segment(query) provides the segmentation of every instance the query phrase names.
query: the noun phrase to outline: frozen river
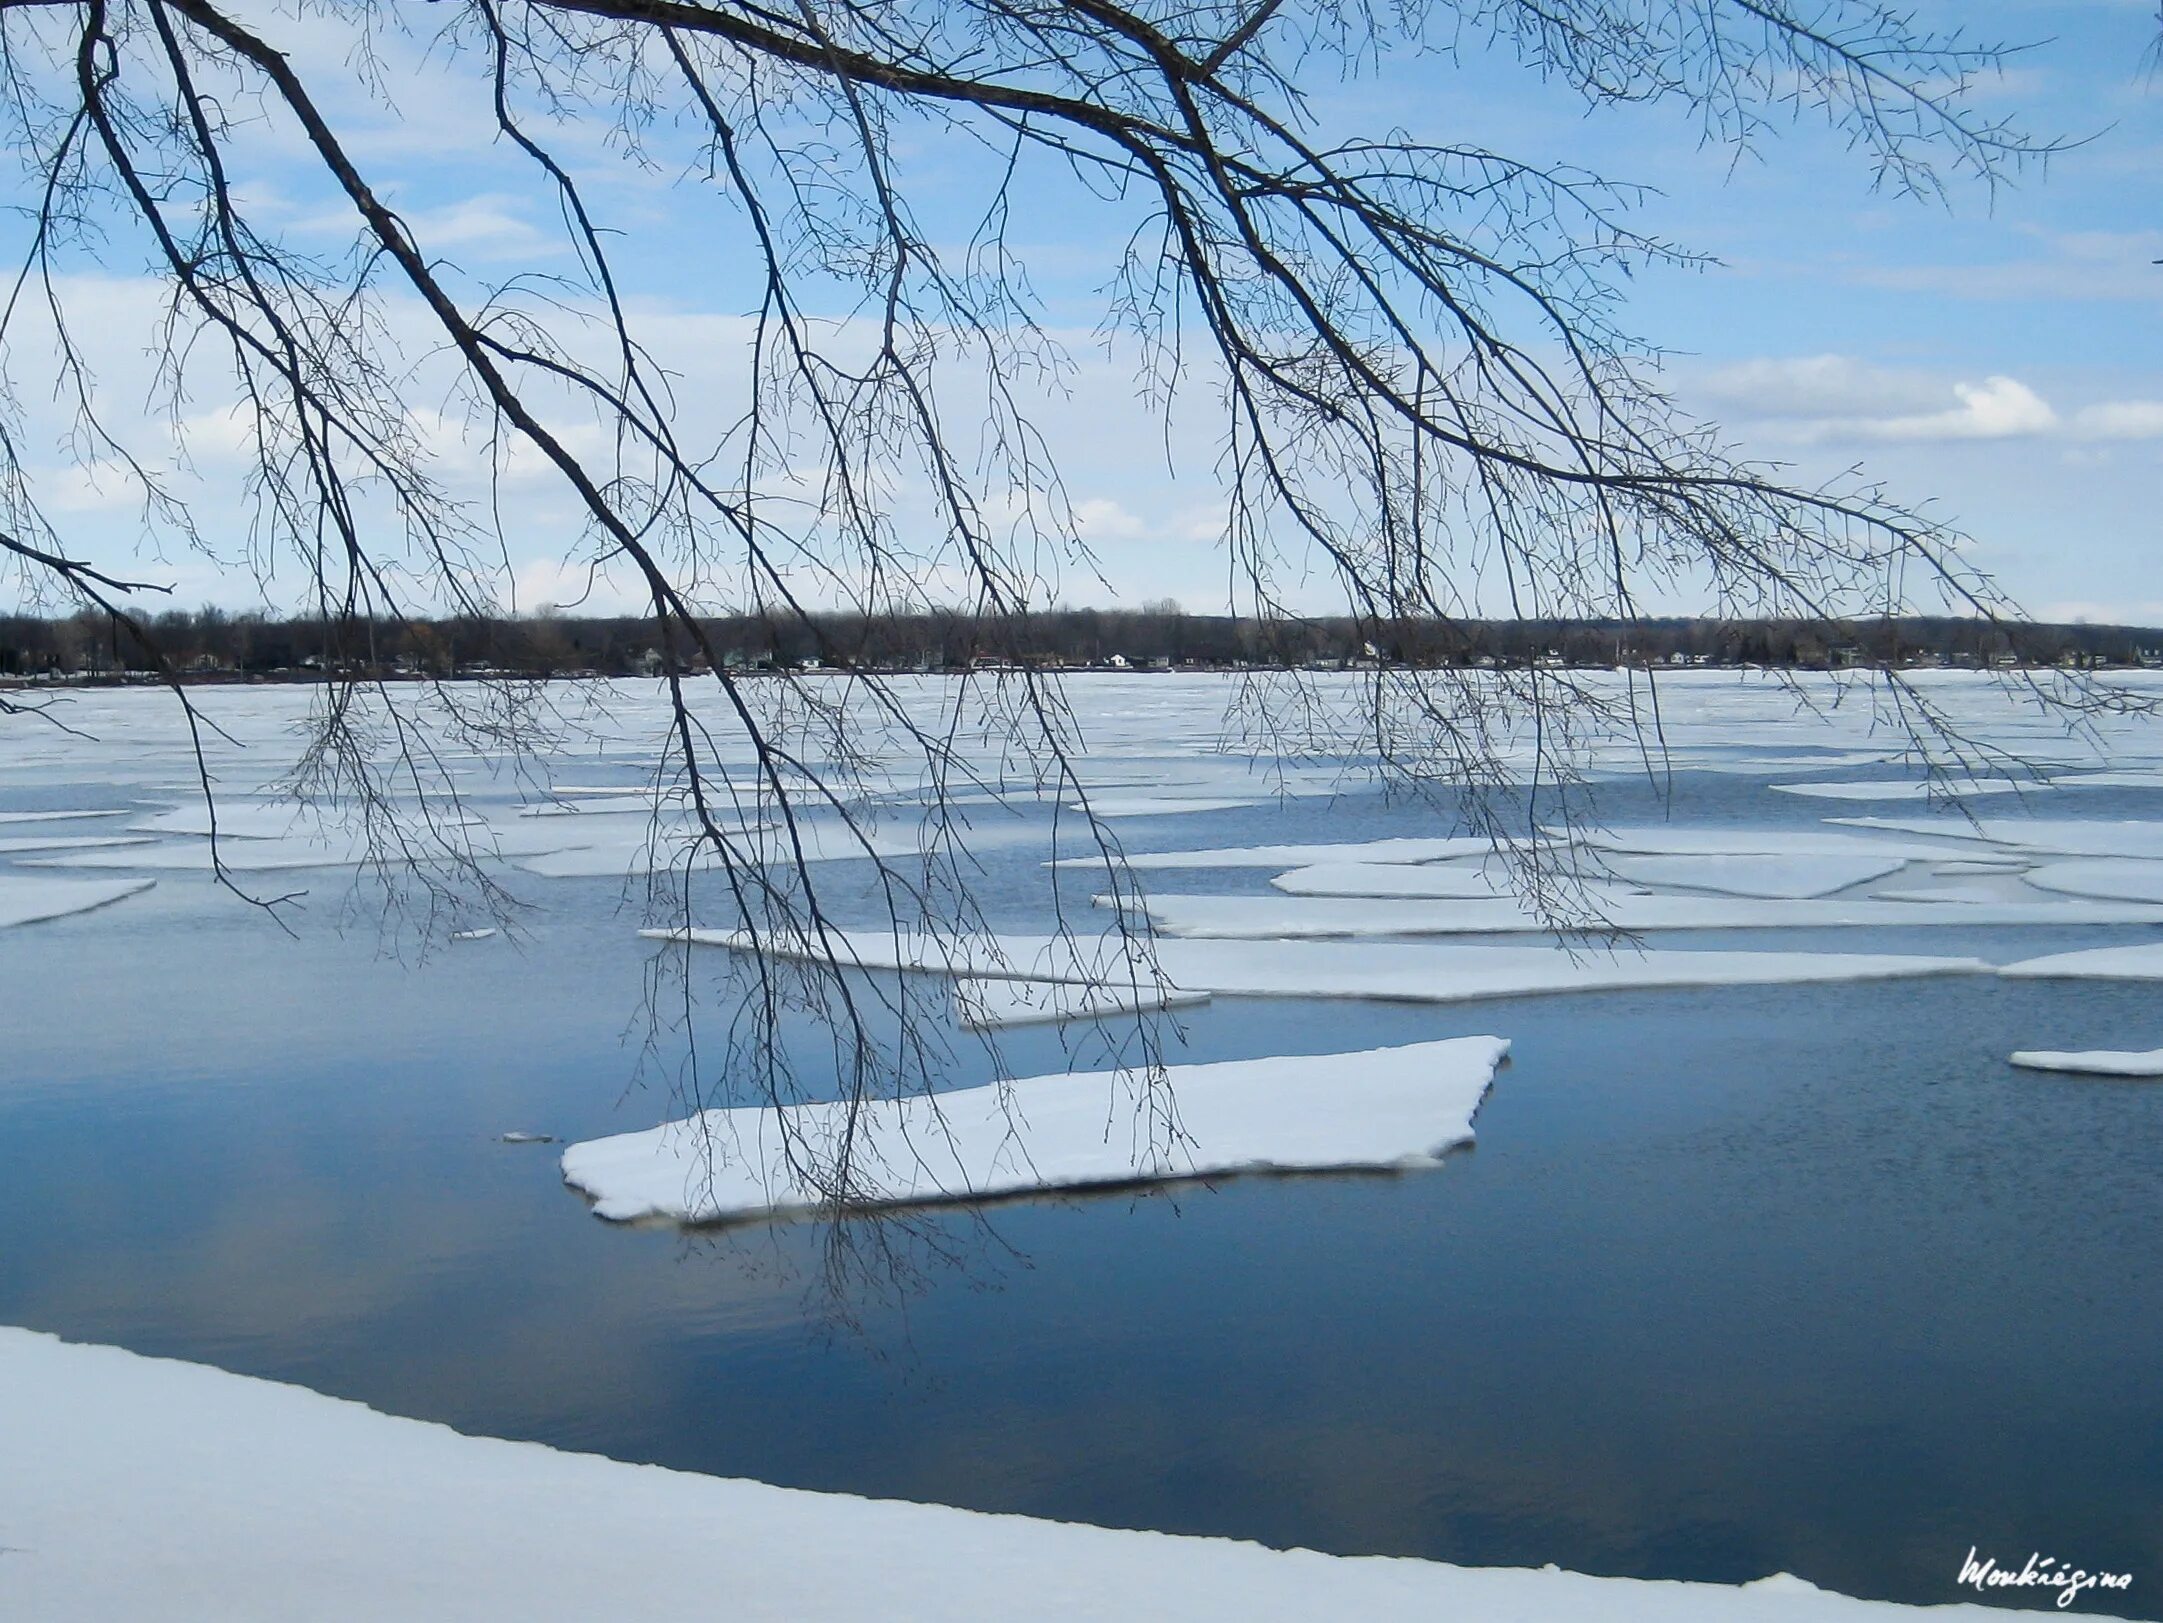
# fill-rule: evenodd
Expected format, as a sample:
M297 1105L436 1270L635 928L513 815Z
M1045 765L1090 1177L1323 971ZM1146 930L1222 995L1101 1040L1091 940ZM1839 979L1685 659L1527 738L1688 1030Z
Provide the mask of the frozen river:
M869 1221L702 1230L603 1224L561 1180L555 1147L499 1141L509 1131L576 1142L681 1115L674 965L700 985L727 953L647 941L623 814L520 818L534 791L478 754L457 766L468 811L506 834L500 877L523 906L510 935L448 943L477 913L383 934L321 831L265 841L289 860L242 877L309 897L283 928L213 886L188 823L190 760L165 697L87 692L68 716L91 740L0 717L0 887L157 881L100 908L0 930L0 1320L280 1378L463 1429L776 1483L1326 1549L1734 1582L1782 1569L1854 1595L1946 1602L1966 1550L2047 1551L2138 1577L2111 1610L2154 1617L2163 1557L2162 1085L2012 1068L2013 1050L2154 1049L2163 1039L2155 981L1953 974L1826 984L1674 985L1439 1002L1219 994L1163 1030L1176 1063L1312 1055L1491 1033L1512 1043L1466 1152L1405 1176L1268 1177L919 1213L903 1231ZM1646 928L1656 953L1892 953L2006 962L2163 939L2140 913L2163 857L2163 731L2129 720L2085 740L1963 678L1931 690L2054 782L1961 797L1980 822L1908 795L1894 735L1852 703L1820 719L1765 680L1695 672L1662 691L1671 776L1650 779L1619 746L1592 761L1591 809L1615 831L1614 891L1714 922ZM1085 774L1131 853L1449 836L1447 815L1308 762L1278 798L1239 755L1215 754L1225 683L1172 676L1073 680ZM1344 856L1141 870L1175 931L1180 898L1245 898L1292 922L1416 905L1418 937L1360 933L1363 948L1539 947L1536 933L1498 932L1468 862L1413 864L1443 894L1407 904ZM234 737L213 747L237 829L292 755L301 690L208 689L202 700ZM1005 933L1049 928L1046 803L978 817L984 923ZM571 804L643 783L659 713L636 691L544 765ZM1011 1075L1104 1062L1091 1027L1039 1025L999 1039ZM985 1083L994 1060L957 1036L945 1082ZM1858 877L1758 860L1813 855L1859 861ZM790 1018L809 1075L827 1052L806 1017ZM1794 908L1838 902L1867 923L1819 923ZM1065 887L1084 916L1102 873ZM844 899L869 864L832 863Z

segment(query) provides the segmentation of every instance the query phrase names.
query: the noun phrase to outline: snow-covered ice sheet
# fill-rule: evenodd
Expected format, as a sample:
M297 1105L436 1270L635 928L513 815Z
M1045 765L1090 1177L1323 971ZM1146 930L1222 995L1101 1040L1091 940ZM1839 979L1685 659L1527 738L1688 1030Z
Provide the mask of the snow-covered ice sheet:
M2041 790L2050 786L2045 782L1998 779L1953 779L1936 781L1902 780L1838 782L1828 781L1769 785L1776 792L1817 798L1857 801L1921 800L1949 797L1964 798Z
M695 824L672 822L656 828L641 819L613 833L598 833L582 822L564 836L564 847L518 860L517 867L549 878L620 878L660 871L682 871L688 862L694 870L720 873L721 865ZM780 825L738 826L724 822L719 825L739 858L772 866L876 858L883 861L914 861L924 857L935 833L913 818L861 823L857 832L840 823L801 819L792 832ZM955 825L952 842L978 852L1014 842L1021 834L1012 828L985 829Z
M1444 1150L1471 1141L1471 1119L1509 1045L1496 1037L1471 1037L1353 1053L1279 1057L1168 1067L1161 1082L1176 1105L1182 1137L1177 1143L1152 1142L1136 1077L1113 1071L1046 1076L852 1107L845 1102L710 1110L654 1129L571 1145L561 1158L565 1180L591 1197L596 1215L615 1220L658 1218L700 1222L806 1212L828 1202L800 1173L801 1146L832 1147L853 1116L857 1133L853 1159L864 1205L911 1204L1258 1171L1375 1169L1432 1165Z
M128 810L84 810L63 809L59 810L0 811L0 824L38 823L56 821L133 816L135 812Z
M332 812L289 801L265 801L221 796L216 803L216 832L220 838L305 841L323 843L345 840L346 819ZM128 825L131 832L158 835L209 836L212 832L212 810L199 801L138 819ZM420 810L408 810L407 815L416 825L424 819L445 827L480 821L478 814L439 804Z
M1908 860L1902 856L1820 855L1641 856L1615 852L1573 862L1567 855L1556 857L1549 870L1565 881L1574 873L1595 887L1605 879L1763 899L1810 899L1898 871ZM1412 899L1475 899L1513 895L1507 864L1497 861L1480 867L1367 863L1333 863L1295 870L1272 879L1273 887L1291 895Z
M2163 822L2148 820L2102 820L2021 818L1985 818L1972 821L1964 818L1916 819L1855 817L1830 819L1848 826L1908 834L1929 833L2023 851L2074 856L2163 858Z
M2001 965L1999 975L2015 978L2070 978L2123 980L2163 980L2163 942L2058 953Z
M1979 854L1973 842L1877 839L1825 829L1763 828L1691 828L1660 825L1647 827L1584 828L1576 832L1576 842L1600 850L1646 856L1708 857L1731 856L1800 857L1847 857L1872 860L1925 860L1948 857L1974 858ZM1843 820L1879 825L1883 820ZM1941 832L1933 824L1925 832Z
M1385 864L1424 863L1490 854L1495 844L1484 836L1458 836L1393 838L1359 842L1262 845L1148 853L1128 853L1124 859L1126 866L1139 870L1237 869L1258 868L1284 869L1344 863ZM1064 858L1049 865L1062 868L1104 867L1104 856L1094 855Z
M1181 991L1142 980L1136 985L1083 986L1059 980L1032 981L960 977L954 982L953 1001L960 1025L973 1030L1016 1025L1103 1018L1195 1006L1209 1002L1208 993Z
M2136 902L2163 903L2163 861L2095 859L2044 864L2024 874L2026 882L2041 889L2083 897Z
M1343 941L1164 939L1154 943L1155 966L1174 987L1226 996L1375 999L1443 1003L1498 997L1627 989L1854 981L1989 972L1992 966L1975 958L1825 953L1565 950L1547 947L1501 947ZM1120 954L1130 950L1118 937L898 937L889 932L834 933L831 952L762 944L739 931L641 931L646 937L843 964L847 967L1029 979L1065 979L1087 985L1123 984L1151 969L1127 966Z
M2014 901L2018 898L2009 892L2016 890L2020 883L2016 878L1999 881L1883 889L1870 892L1874 898L1882 901L1931 906L1953 905L1990 907ZM2031 891L2028 900L2035 900Z
M1239 809L1263 803L1253 798L1182 798L1164 795L1091 795L1086 806L1088 812L1098 819L1130 818ZM1084 810L1083 802L1068 803L1068 811L1079 812Z
M71 880L19 874L0 874L0 927L22 925L95 910L151 888L155 881L150 879L107 881Z
M1271 886L1290 895L1356 898L1492 898L1510 894L1510 881L1500 863L1489 867L1391 863L1336 863L1296 869L1272 878Z
M2146 1051L2018 1051L2009 1055L2009 1064L2034 1070L2132 1078L2163 1078L2163 1048Z
M1592 888L1584 899L1602 927L1625 931L1672 930L2163 924L2163 905L2054 901L1925 904L1866 899L1785 901L1674 895L1653 896ZM1518 898L1487 900L1402 900L1333 896L1157 895L1141 903L1158 930L1170 936L1260 939L1542 932L1555 928Z
M10 855L33 852L123 847L155 844L149 836L0 836L0 854Z
M937 1623L1003 1617L1070 1623L1152 1618L1282 1623L1353 1617L1392 1623L1874 1623L1910 1616L1936 1623L2005 1623L2003 1609L1964 1605L1918 1610L1838 1596L1785 1576L1734 1587L1267 1549L1259 1544L1108 1529L714 1478L456 1432L286 1385L0 1327L0 1429L9 1469L0 1473L0 1610L27 1623L293 1623L473 1623L480 1619L726 1618L728 1623Z
M1641 885L1706 891L1746 898L1800 900L1821 897L1899 871L1910 859L1902 852L1878 853L1860 850L1849 852L1667 856L1614 852L1605 859L1608 870L1617 878Z

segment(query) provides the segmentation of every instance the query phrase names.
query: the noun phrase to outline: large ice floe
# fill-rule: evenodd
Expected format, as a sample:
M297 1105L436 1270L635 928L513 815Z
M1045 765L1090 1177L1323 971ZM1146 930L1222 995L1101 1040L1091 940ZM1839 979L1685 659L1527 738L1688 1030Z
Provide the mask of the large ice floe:
M2163 1078L2163 1048L2146 1051L2052 1051L2038 1050L2018 1051L2009 1055L2009 1064L2031 1070L2132 1078Z
M1585 1576L1556 1569L1466 1568L1407 1558L1351 1557L773 1487L461 1433L288 1385L0 1327L0 1425L9 1468L0 1474L0 1611L39 1623L92 1623L155 1618L162 1623L470 1623L474 1620L725 1616L732 1623L910 1623L1003 1617L1070 1623L1165 1617L1295 1623L1324 1618L1545 1623L1855 1623L1912 1616L1940 1623L2003 1623L2004 1610L1967 1604L1920 1609L1844 1597L1784 1575L1739 1586Z
M1128 853L1121 859L1126 867L1139 870L1286 868L1344 863L1411 864L1485 855L1494 851L1494 842L1485 836L1404 837L1340 843L1276 844L1148 853ZM1049 865L1060 868L1104 868L1107 858L1101 853L1060 859Z
M889 932L830 932L821 945L784 942L736 931L696 929L641 931L650 938L814 961L870 971L906 971L1027 980L1062 980L1089 987L1128 985L1158 973L1177 990L1229 996L1377 999L1435 1004L1526 995L1654 988L1836 982L1989 972L1991 965L1974 958L1826 953L1565 950L1551 947L1498 947L1344 941L1165 939L1153 943L1154 966L1122 955L1138 951L1115 939L1048 936L922 936Z
M148 845L156 843L148 836L93 836L28 835L0 837L0 855Z
M714 1109L655 1129L572 1145L561 1158L565 1180L592 1198L597 1215L619 1221L655 1217L701 1222L818 1210L829 1196L804 1176L804 1163L832 1150L853 1122L851 1204L900 1205L1259 1171L1372 1169L1431 1165L1443 1151L1472 1139L1471 1119L1509 1045L1494 1037L1470 1037L1353 1053L1279 1057L1168 1067L1159 1084L1176 1104L1179 1136L1164 1143L1125 1101L1141 1084L1121 1072L1071 1073L894 1100Z
M0 927L23 925L95 910L151 888L155 881L148 879L109 881L70 880L18 874L0 874Z
M1567 859L1529 870L1548 880L1620 880L1634 884L1679 887L1760 899L1804 899L1820 897L1897 871L1908 863L1905 856L1819 855L1638 856L1619 853L1605 853L1571 862ZM1290 895L1408 899L1476 899L1512 895L1512 881L1505 863L1493 860L1481 866L1373 863L1330 863L1292 870L1271 880L1273 887Z
M2024 873L2025 882L2042 889L2077 896L2139 902L2163 903L2163 861L2096 859L2048 863Z
M107 818L136 815L132 810L93 810L60 809L56 810L30 810L0 811L0 825Z
M1595 890L1583 898L1599 926L1625 932L1654 930L2162 924L2163 906L2065 901L1932 903L1865 899L1788 901L1676 895L1658 896ZM1161 895L1142 903L1158 931L1177 937L1214 937L1246 940L1540 932L1556 926L1521 899L1399 900L1338 896L1259 896Z
M2006 779L1947 779L1933 780L1899 779L1849 782L1827 781L1769 785L1776 792L1809 797L1853 801L1920 800L1942 798L1965 798L2031 791L2049 787L2047 783Z
M1596 850L1637 855L1700 858L1735 856L1794 857L1850 857L1858 860L1963 858L1982 861L1989 856L1971 840L1952 837L1953 831L1937 824L1884 819L1835 819L1878 827L1899 823L1900 831L1949 836L1944 838L1888 840L1821 828L1695 828L1660 825L1581 829L1574 831L1575 842ZM2009 864L2020 860L2008 854L2003 860ZM1563 832L1549 831L1559 840Z
M1845 826L1903 834L1931 834L2024 852L2074 856L2119 857L2163 859L2163 822L2148 820L2008 818L1967 819L1955 817L1928 819L1856 817L1829 819Z
M2138 980L2163 980L2163 942L2066 952L2019 961L2000 966L1998 974L2009 978Z

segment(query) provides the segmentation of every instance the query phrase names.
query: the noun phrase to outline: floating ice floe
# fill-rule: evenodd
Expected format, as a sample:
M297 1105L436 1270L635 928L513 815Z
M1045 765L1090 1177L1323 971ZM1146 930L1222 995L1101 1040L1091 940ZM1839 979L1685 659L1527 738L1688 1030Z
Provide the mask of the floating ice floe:
M343 839L349 821L329 808L320 809L289 801L258 801L235 798L218 800L215 807L216 834L222 839L251 840L293 840L321 844ZM139 819L128 826L132 832L157 835L209 836L212 832L212 809L198 802ZM448 828L483 821L477 813L437 805L419 810L408 809L405 815L414 826L429 824Z
M2017 878L1998 884L1973 883L1877 890L1870 893L1874 899L1888 902L1942 907L1951 905L1989 907L2020 901L2018 890L2021 883ZM2035 898L2031 891L2026 899L2031 904Z
M95 910L151 888L156 881L148 879L111 881L70 880L18 874L0 874L0 927L23 925Z
M0 837L0 853L9 855L32 852L137 846L155 844L154 840L147 836L72 837L66 836L22 836L18 837Z
M1866 817L1829 819L1846 826L1906 833L1927 833L2028 851L2074 856L2123 857L2163 859L2163 822L2147 820L2111 820L1991 818L1972 820L1949 817L1937 820Z
M966 1029L977 1030L1016 1025L1105 1018L1195 1006L1209 1002L1209 993L1174 990L1143 978L1133 985L1084 986L1062 981L1030 981L960 977L954 982L953 1001L959 1023Z
M1454 899L1494 898L1511 894L1507 872L1476 867L1378 863L1337 863L1297 869L1272 878L1272 887L1294 896Z
M2104 770L2056 775L2047 780L2055 787L2130 788L2163 788L2163 770Z
M1822 897L1899 871L1911 859L1899 851L1883 853L1858 850L1851 852L1666 856L1616 852L1606 858L1606 867L1616 878L1644 885L1716 892L1728 896L1783 900L1801 900Z
M133 810L85 810L62 809L58 810L0 811L0 824L34 823L128 816L136 815Z
M827 948L762 940L744 932L696 929L641 931L646 937L869 970L899 970L996 978L1069 981L1086 986L1118 985L1158 973L1179 990L1229 996L1378 999L1436 1004L1525 995L1659 988L1835 982L1990 972L1992 966L1976 958L1732 951L1571 952L1551 947L1488 947L1343 941L1166 939L1152 943L1153 965L1137 955L1142 949L1117 937L925 936L876 932L832 932Z
M122 1618L225 1623L468 1623L477 1618L689 1617L714 1614L715 1574L725 1574L729 1623L844 1623L864 1619L1026 1618L1041 1623L1156 1617L1298 1623L1320 1618L1551 1623L2005 1623L2003 1609L1970 1604L1915 1608L1842 1597L1786 1576L1735 1586L1586 1576L1554 1569L1466 1568L1407 1558L1353 1557L772 1487L460 1433L288 1385L0 1327L0 1430L10 1449L0 1491L9 1614L61 1623ZM155 1529L116 1558L113 1528Z
M1685 888L1760 899L1805 899L1823 896L1900 870L1908 860L1900 856L1807 855L1653 856L1607 853L1582 862L1574 876L1597 888L1615 879L1642 885ZM1507 868L1498 862L1483 868L1408 864L1346 863L1299 869L1273 879L1272 886L1291 895L1404 899L1473 899L1515 895ZM1573 877L1572 864L1565 858L1547 867L1548 876L1567 884Z
M2137 945L2100 948L2042 956L2000 966L1997 973L2008 978L2067 978L2121 980L2163 980L2163 942Z
M1249 798L1190 799L1158 795L1091 795L1086 804L1078 801L1069 803L1065 809L1074 812L1087 811L1097 819L1112 819L1232 810L1263 804L1260 800Z
M617 1221L654 1217L701 1222L806 1212L829 1207L828 1197L804 1176L804 1163L839 1144L853 1122L851 1205L890 1206L1262 1171L1374 1169L1432 1165L1443 1151L1472 1139L1471 1119L1509 1045L1494 1037L1472 1037L1360 1052L1172 1066L1157 1083L1177 1105L1178 1141L1154 1142L1146 1121L1119 1123L1122 1114L1145 1111L1136 1078L1114 1071L1047 1076L905 1099L717 1109L646 1131L571 1145L561 1158L565 1180L591 1197L597 1215Z
M2163 1048L2147 1051L2019 1051L2009 1055L2009 1063L2017 1067L2034 1070L2133 1078L2163 1077Z
M1625 931L1672 930L2163 924L2163 906L2062 901L1927 904L1866 899L1781 901L1674 895L1639 895L1594 888L1581 899L1596 927ZM1556 928L1518 898L1487 900L1398 900L1329 896L1157 895L1139 901L1159 931L1175 937L1269 939L1540 932ZM1098 906L1113 906L1113 897L1099 896Z
M2163 903L2163 861L2097 859L2045 864L2024 874L2025 882L2045 890L2084 897L2126 901Z
M1765 828L1682 828L1656 827L1586 828L1575 832L1576 842L1595 849L1644 856L1708 857L1729 856L1795 857L1849 857L1861 860L1929 860L1955 856L1975 860L1978 853L1973 843L1875 839L1823 829ZM1887 819L1835 819L1878 826ZM1926 832L1944 832L1929 824Z
M772 867L861 859L916 860L925 857L934 833L914 818L862 824L856 832L837 822L805 820L791 830L780 824L746 827L720 823L736 861ZM655 829L640 823L609 839L579 827L573 844L520 860L518 866L539 876L615 878L684 869L720 873L723 864L694 824L674 822ZM965 829L956 824L950 838L977 852L1021 838L1017 831Z
M1965 798L2031 791L2049 787L2048 781L2022 781L2002 779L1961 779L1926 781L1913 779L1858 782L1817 782L1769 785L1775 792L1819 798L1853 801L1872 801L1953 798Z
M1283 869L1341 863L1410 864L1489 854L1495 849L1494 842L1483 836L1422 837L1339 843L1278 844L1149 853L1126 853L1123 865L1136 870L1159 870L1272 868ZM1047 865L1059 868L1104 867L1106 859L1100 854L1060 859Z
M478 928L455 930L450 933L449 939L454 942L476 942L491 939L498 935L498 930L492 926Z

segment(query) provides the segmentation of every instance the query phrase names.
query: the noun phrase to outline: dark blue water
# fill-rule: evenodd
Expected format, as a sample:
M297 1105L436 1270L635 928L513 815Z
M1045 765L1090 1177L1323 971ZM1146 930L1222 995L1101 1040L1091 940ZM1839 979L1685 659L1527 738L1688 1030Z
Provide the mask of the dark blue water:
M641 1017L649 955L607 884L549 885L528 935L399 963L365 930L304 921L297 942L177 878L119 909L0 935L0 1320L275 1377L466 1429L772 1482L1339 1550L1738 1582L1783 1569L1857 1595L1946 1602L1971 1544L2017 1564L2031 1549L2136 1577L2113 1610L2154 1617L2163 1562L2163 1086L2017 1073L2003 1059L2015 1047L2149 1046L2163 1038L2155 987L1972 979L1531 999L1447 1008L1227 1000L1184 1016L1184 1059L1330 1051L1494 1031L1517 1045L1478 1121L1478 1147L1418 1176L1236 1180L1163 1194L1026 1202L889 1224L797 1225L694 1235L601 1225L558 1180L552 1150L496 1143L509 1128L581 1138L667 1116L681 1037ZM1164 846L1406 832L1415 814L1358 803L1130 825ZM1731 938L1724 944L2021 955L2155 935L2149 930ZM1043 896L1033 855L986 876L995 918L1018 925ZM1014 1072L1061 1067L1073 1035L1035 1029L1006 1044ZM1722 821L1763 789L1713 781L1687 821ZM986 1078L991 1061L965 1038L951 1052L956 1082Z

